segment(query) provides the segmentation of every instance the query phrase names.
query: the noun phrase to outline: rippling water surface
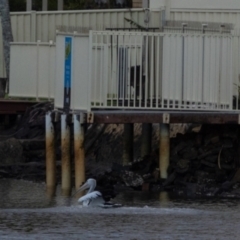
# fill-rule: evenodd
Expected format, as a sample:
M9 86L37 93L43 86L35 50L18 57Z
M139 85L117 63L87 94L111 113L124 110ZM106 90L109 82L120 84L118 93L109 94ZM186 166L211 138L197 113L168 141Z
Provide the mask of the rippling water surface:
M57 195L54 199L46 197L45 190L45 185L18 180L0 180L0 239L112 239L239 239L240 233L240 204L238 200L219 200L213 199L203 200L191 199L193 200L171 198L167 193L155 194L132 192L121 194L117 197L116 201L124 204L124 207L115 209L85 208L77 205L77 199L68 199L61 197L60 189L57 190Z

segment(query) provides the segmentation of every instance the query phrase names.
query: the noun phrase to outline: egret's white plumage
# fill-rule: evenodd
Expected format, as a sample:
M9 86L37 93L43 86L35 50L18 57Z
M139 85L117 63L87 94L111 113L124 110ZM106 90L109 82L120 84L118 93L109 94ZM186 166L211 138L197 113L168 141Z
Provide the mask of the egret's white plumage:
M103 196L101 192L99 191L94 191L94 190L96 187L96 180L94 179L88 179L77 191L75 194L78 192L88 189L89 189L87 193L83 196L78 199L79 204L80 203L82 203L83 206L98 206L107 208L112 207L119 207L122 205L120 204L115 204L108 201L105 201Z

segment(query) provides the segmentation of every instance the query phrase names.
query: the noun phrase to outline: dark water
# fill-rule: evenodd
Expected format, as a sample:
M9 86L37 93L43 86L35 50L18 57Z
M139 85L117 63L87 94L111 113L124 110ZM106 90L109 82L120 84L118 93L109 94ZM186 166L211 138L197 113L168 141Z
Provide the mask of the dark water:
M60 189L58 189L56 198L52 199L48 198L45 193L45 185L17 180L0 180L0 239L112 239L239 239L240 233L240 204L238 200L219 200L215 199L201 200L194 199L190 200L177 199L170 197L167 193L155 194L129 192L118 196L116 201L124 204L124 207L115 209L85 208L77 205L77 199L66 199L60 196Z

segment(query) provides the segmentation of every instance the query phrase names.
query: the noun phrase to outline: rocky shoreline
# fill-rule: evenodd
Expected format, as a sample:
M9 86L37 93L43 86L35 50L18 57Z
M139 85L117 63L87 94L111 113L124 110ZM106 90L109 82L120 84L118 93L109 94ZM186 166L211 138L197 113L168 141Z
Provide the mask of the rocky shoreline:
M239 129L238 125L207 125L199 126L197 130L192 126L184 127L183 131L175 130L177 126L171 126L171 142L170 163L167 179L159 179L158 124L153 126L152 141L152 153L142 158L137 154L140 152L141 134L141 124L135 124L134 130L135 134L134 145L134 158L133 162L126 166L122 166L122 141L123 125L95 125L89 126L86 135L85 147L86 151L86 173L87 177L95 177L100 185L112 183L121 188L130 188L139 191L166 191L174 193L179 196L198 197L223 197L240 198L240 172ZM21 121L13 130L14 134L11 134L9 138L5 136L0 142L0 153L1 157L0 166L0 178L8 178L21 179L39 182L45 182L45 152L44 129L44 118L46 110L52 107L44 104L30 108ZM57 182L61 183L61 148L57 147ZM56 147L60 146L60 134L58 134ZM0 133L3 137L3 129Z

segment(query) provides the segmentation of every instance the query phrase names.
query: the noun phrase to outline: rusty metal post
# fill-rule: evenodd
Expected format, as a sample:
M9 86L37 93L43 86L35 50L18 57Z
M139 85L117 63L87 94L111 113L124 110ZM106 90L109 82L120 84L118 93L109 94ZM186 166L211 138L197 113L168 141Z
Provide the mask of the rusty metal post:
M143 157L151 153L151 149L152 133L152 124L150 123L144 123L142 124L142 128L141 145L141 157Z
M61 117L61 158L62 178L62 195L65 196L70 196L71 194L71 168L70 149L70 128L68 124L68 120L67 117L69 117L65 114L62 114Z
M51 112L48 112L45 117L45 127L46 135L45 133L46 139L46 181L47 193L51 193L52 196L55 192L56 184L56 170L55 151L55 133L53 124L52 120L52 116Z
M159 142L160 140L159 147L159 162L160 174L160 178L165 179L166 179L168 175L167 172L169 166L170 150L170 137L169 128L169 124L160 124L160 131Z
M78 115L74 114L73 116L74 128L74 140L75 168L75 188L78 189L80 185L82 185L83 182L85 182L85 158L84 139L84 129L82 125L83 121L83 115Z
M130 123L126 123L128 124L124 124L123 142L123 165L125 165L133 161L133 148L134 128L134 124Z

